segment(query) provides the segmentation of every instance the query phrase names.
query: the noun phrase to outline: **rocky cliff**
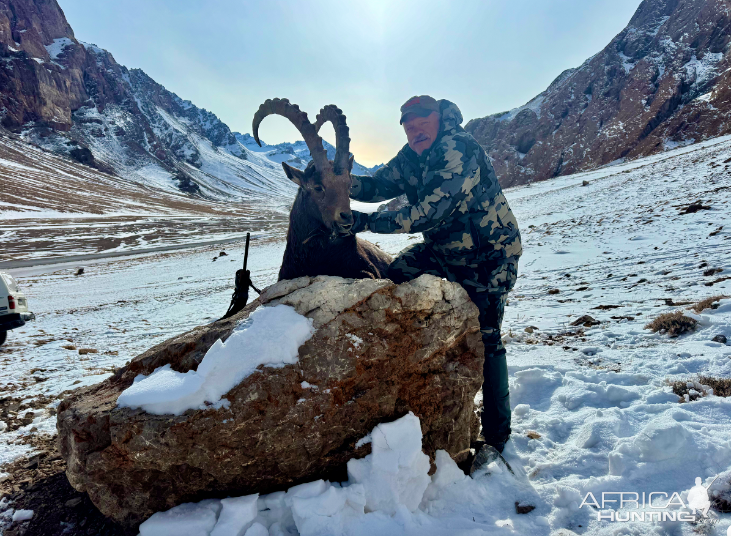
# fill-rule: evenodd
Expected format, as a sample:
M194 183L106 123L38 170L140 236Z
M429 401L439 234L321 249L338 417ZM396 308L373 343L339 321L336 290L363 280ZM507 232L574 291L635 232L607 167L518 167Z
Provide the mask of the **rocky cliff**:
M627 26L601 51L578 67L561 73L546 90L526 104L513 110L470 121L466 127L488 151L500 181L506 187L594 168L621 159L643 156L725 134L730 132L730 8L727 0L644 0Z

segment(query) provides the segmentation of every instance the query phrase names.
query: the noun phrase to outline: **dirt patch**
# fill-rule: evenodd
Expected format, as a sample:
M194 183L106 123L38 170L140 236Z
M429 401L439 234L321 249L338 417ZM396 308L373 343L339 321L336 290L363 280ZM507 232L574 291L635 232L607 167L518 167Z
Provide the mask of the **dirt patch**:
M55 409L46 407L54 400L43 395L40 395L28 403L21 403L26 398L6 397L0 399L0 421L4 422L7 426L6 431L14 431L24 426L31 424L36 416L43 415L45 411L55 414Z
M137 531L127 531L101 514L91 502L86 493L80 493L73 489L66 478L65 463L57 449L55 436L34 436L30 443L41 452L29 457L23 457L0 469L11 474L10 478L0 483L0 494L8 499L10 508L17 509L33 510L33 517L28 521L8 524L3 527L3 536L62 536L90 535L99 536L132 536Z
M676 311L671 313L665 313L657 317L646 325L644 329L649 329L654 332L658 332L662 334L667 334L671 337L676 337L688 331L693 331L697 324L696 320L686 316L680 311Z
M671 298L663 298L665 305L671 307L688 305L693 303L695 302L689 301L684 301L676 302Z
M674 207L679 208L679 214L686 214L695 213L701 210L711 210L711 206L705 205L703 203L700 199L688 205L674 205Z
M712 286L716 284L716 283L723 282L730 279L730 277L728 276L726 277L721 277L714 280L710 282L704 283L705 286Z
M595 325L599 325L601 323L589 315L584 315L574 321L569 325L574 326L578 326L591 327Z

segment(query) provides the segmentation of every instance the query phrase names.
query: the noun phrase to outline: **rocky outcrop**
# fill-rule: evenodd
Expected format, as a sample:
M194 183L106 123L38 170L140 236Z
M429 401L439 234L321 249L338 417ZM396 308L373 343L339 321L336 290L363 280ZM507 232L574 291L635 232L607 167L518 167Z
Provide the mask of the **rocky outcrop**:
M502 186L522 184L594 168L622 158L635 158L730 133L730 21L729 2L725 0L644 0L625 29L616 36L607 47L577 68L565 71L544 91L525 105L513 110L470 121L465 127L487 150Z
M86 491L96 506L106 515L126 525L136 525L155 512L209 497L222 497L271 492L321 478L345 481L347 460L368 454L370 446L357 444L378 423L391 421L412 411L421 421L424 451L432 457L437 449L444 449L457 461L463 461L478 430L473 398L482 384L483 349L479 333L478 311L461 286L426 274L411 282L397 285L387 280L351 280L323 276L282 281L265 290L259 298L233 318L202 326L150 349L101 384L77 391L59 405L57 424L62 455L66 459L68 479L77 490ZM167 364L180 373L196 368L216 340L225 338L257 307L284 304L313 320L314 335L299 348L299 362L279 368L260 368L227 393L228 408L190 410L179 416L150 414L141 410L116 407L117 398L140 373L146 375Z
M0 123L5 129L22 134L24 140L81 163L158 189L179 190L190 195L212 198L245 198L249 200L292 196L294 192L277 163L258 157L249 162L251 153L238 142L229 128L212 113L197 107L162 87L139 69L129 69L117 63L111 53L94 45L77 40L56 0L9 0L0 4L0 105Z

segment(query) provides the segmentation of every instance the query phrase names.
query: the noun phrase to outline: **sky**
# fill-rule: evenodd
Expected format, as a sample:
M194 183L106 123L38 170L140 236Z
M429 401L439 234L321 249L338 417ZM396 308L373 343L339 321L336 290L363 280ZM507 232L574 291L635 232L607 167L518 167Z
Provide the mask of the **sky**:
M215 114L234 131L251 133L251 119L261 103L268 98L285 97L308 113L312 122L324 104L337 104L346 114L352 140L350 148L359 163L370 166L390 160L407 141L399 121L399 107L413 95L427 94L456 102L466 121L521 106L546 88L565 69L578 66L605 47L614 36L624 28L639 5L639 0L360 0L276 0L260 1L224 0L58 0L77 38L111 51L117 62L130 68L140 68L172 92ZM260 138L269 143L299 140L299 133L285 118L270 116L260 126ZM335 138L331 126L323 127L323 137L334 144Z

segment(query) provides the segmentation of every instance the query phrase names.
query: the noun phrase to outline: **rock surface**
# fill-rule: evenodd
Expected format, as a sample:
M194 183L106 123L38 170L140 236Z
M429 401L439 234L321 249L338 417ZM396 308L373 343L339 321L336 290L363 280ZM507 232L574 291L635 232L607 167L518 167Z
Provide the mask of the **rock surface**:
M132 527L156 512L179 504L208 498L272 492L317 479L346 480L345 465L349 459L370 453L370 445L355 446L377 423L393 421L411 411L422 421L424 451L433 458L436 449L444 449L457 461L462 461L479 428L473 400L482 383L483 350L479 332L478 311L461 286L426 274L415 280L398 286L387 280L352 280L322 276L282 281L266 289L258 299L233 318L200 327L148 350L101 384L79 390L59 405L57 428L62 456L66 459L68 480L78 491L86 491L96 506L107 516ZM136 377L168 364L181 373L196 367L216 339L224 338L259 305L270 306L283 303L312 319L316 334L299 348L299 363L281 368L264 368L248 377L225 396L231 406L227 409L190 410L180 416L148 414L138 409L116 408L117 397Z
M596 168L622 158L640 157L730 133L730 19L729 2L725 0L643 0L627 26L601 51L576 68L569 69L560 74L547 89L525 105L513 110L470 121L465 128L486 148L502 186L512 186Z

